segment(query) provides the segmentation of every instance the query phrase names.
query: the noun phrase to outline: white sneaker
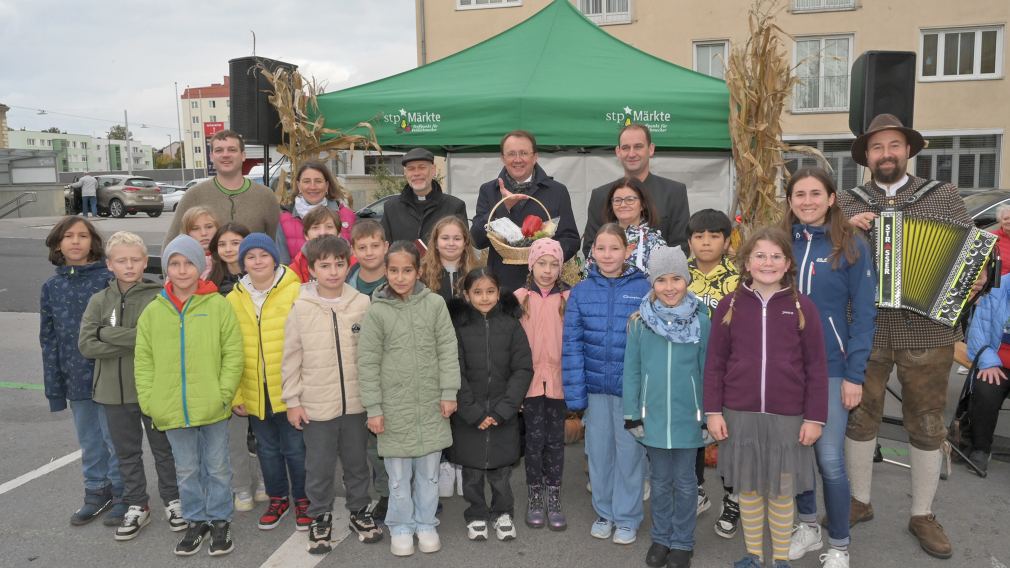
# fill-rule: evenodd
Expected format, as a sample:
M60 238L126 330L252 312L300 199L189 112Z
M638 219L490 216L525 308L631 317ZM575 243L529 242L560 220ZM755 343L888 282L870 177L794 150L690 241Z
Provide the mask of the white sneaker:
M452 463L446 462L441 462L439 466L438 489L438 494L440 498L445 498L453 496L453 492L455 483L455 470Z
M131 505L125 514L121 523L117 528L115 534L115 540L120 541L130 540L136 537L139 533L141 529L149 524L150 520L150 513L148 508L137 505Z
M254 494L254 500L257 502L266 502L270 499L266 492L264 483L261 479L258 484Z
M802 522L793 528L788 556L790 560L800 560L806 553L821 549L823 546L821 528L818 524L812 525Z
M412 534L392 534L390 540L390 551L395 556L410 556L414 554L414 540Z
M651 484L649 479L645 479L643 483L643 501L648 501L651 495Z
M462 466L458 465L454 465L455 473L455 483L456 491L457 495L462 496L464 495L463 490L463 483Z
M698 488L697 507L697 516L708 510L711 506L711 502L706 493L703 487L699 486Z
M469 540L474 541L486 541L488 537L488 530L486 522L481 520L474 520L467 524L467 535Z
M497 539L501 541L507 541L514 540L517 535L516 529L510 515L506 513L501 515L495 520L494 525Z
M174 532L184 531L188 528L189 524L182 516L181 500L177 499L168 503L168 504L165 508L165 514L171 531Z
M822 564L822 568L849 568L849 556L848 552L838 550L831 548L827 553L819 555L819 559Z
M253 495L247 491L239 491L235 493L234 502L234 507L236 511L245 512L253 510L255 505Z
M441 547L439 535L436 530L417 532L418 545L419 550L423 553L433 553L439 551Z

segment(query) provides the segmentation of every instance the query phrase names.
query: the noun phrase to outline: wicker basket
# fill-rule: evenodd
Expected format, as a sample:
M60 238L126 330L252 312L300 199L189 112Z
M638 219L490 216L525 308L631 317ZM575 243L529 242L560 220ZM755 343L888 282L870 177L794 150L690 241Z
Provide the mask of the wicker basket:
M498 207L504 203L505 197L498 201L488 215L488 223L485 227L488 238L494 248L500 255L504 264L511 265L527 265L530 247L516 247L511 245L492 231L489 226L490 221L494 219L494 214ZM547 216L547 220L550 221L550 213L541 201L531 196L526 197L535 202L542 207Z

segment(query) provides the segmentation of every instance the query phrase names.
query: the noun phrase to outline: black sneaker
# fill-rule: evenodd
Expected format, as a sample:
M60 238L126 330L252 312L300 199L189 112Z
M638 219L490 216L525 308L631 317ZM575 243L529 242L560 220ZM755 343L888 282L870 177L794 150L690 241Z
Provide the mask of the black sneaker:
M100 490L86 490L85 494L84 505L73 514L70 521L72 525L78 526L86 524L92 521L111 507L113 499L110 488L107 487Z
M375 521L380 522L384 521L388 508L388 496L380 496L372 511L372 516Z
M671 549L667 561L666 568L690 568L693 554L693 551L678 549Z
M199 552L205 538L211 529L209 524L205 522L191 522L188 527L183 538L175 548L175 554L179 556L190 556Z
M211 540L209 548L209 555L214 556L229 554L234 548L230 527L230 522L222 520L215 520L210 523L210 536Z
M731 499L729 494L723 496L722 512L714 527L716 534L723 538L730 539L735 535L738 529L740 515L740 511L738 502Z
M324 513L314 519L309 527L309 538L308 551L310 554L321 555L329 553L332 549L332 517L331 513Z
M655 568L662 568L666 566L668 557L670 552L669 548L661 544L653 542L647 551L646 560L646 565Z
M375 522L372 515L366 506L350 514L349 526L358 536L360 542L367 543L374 543L380 541L383 535L382 531Z

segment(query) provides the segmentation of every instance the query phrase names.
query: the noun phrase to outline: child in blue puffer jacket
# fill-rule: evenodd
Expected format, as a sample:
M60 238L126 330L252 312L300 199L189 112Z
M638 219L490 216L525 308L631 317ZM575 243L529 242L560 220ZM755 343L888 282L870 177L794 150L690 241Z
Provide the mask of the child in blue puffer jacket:
M83 218L68 216L57 223L47 236L48 258L57 272L42 285L40 304L40 342L42 350L45 393L51 412L65 411L69 403L82 453L81 457L85 489L84 505L71 516L71 525L84 525L112 507L104 522L108 526L119 526L128 507L121 499L123 489L118 462L102 406L92 400L94 361L85 358L77 348L82 317L91 297L108 285L112 275L105 266L102 239L92 224Z
M622 406L622 379L628 317L638 309L650 286L642 272L626 263L628 252L625 231L614 222L600 227L592 251L597 264L590 268L588 278L573 288L565 310L562 353L563 385L566 404L572 411L585 410L586 441L593 506L598 516L591 529L591 536L602 539L612 538L616 544L633 544L644 514L642 505L645 450L624 427L624 414Z

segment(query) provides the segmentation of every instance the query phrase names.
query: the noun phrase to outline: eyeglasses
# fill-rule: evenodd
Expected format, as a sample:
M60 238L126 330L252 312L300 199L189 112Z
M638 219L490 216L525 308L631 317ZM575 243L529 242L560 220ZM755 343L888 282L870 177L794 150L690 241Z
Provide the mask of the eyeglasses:
M611 199L612 205L616 206L620 206L624 204L633 205L640 200L638 196L629 196L627 197L615 197Z
M761 264L763 264L769 261L773 263L779 263L783 262L786 258L785 254L778 253L769 255L765 253L755 253L750 256L751 261Z
M533 155L533 152L527 151L511 151L504 154L506 158L513 159L517 158L521 158L526 159Z

